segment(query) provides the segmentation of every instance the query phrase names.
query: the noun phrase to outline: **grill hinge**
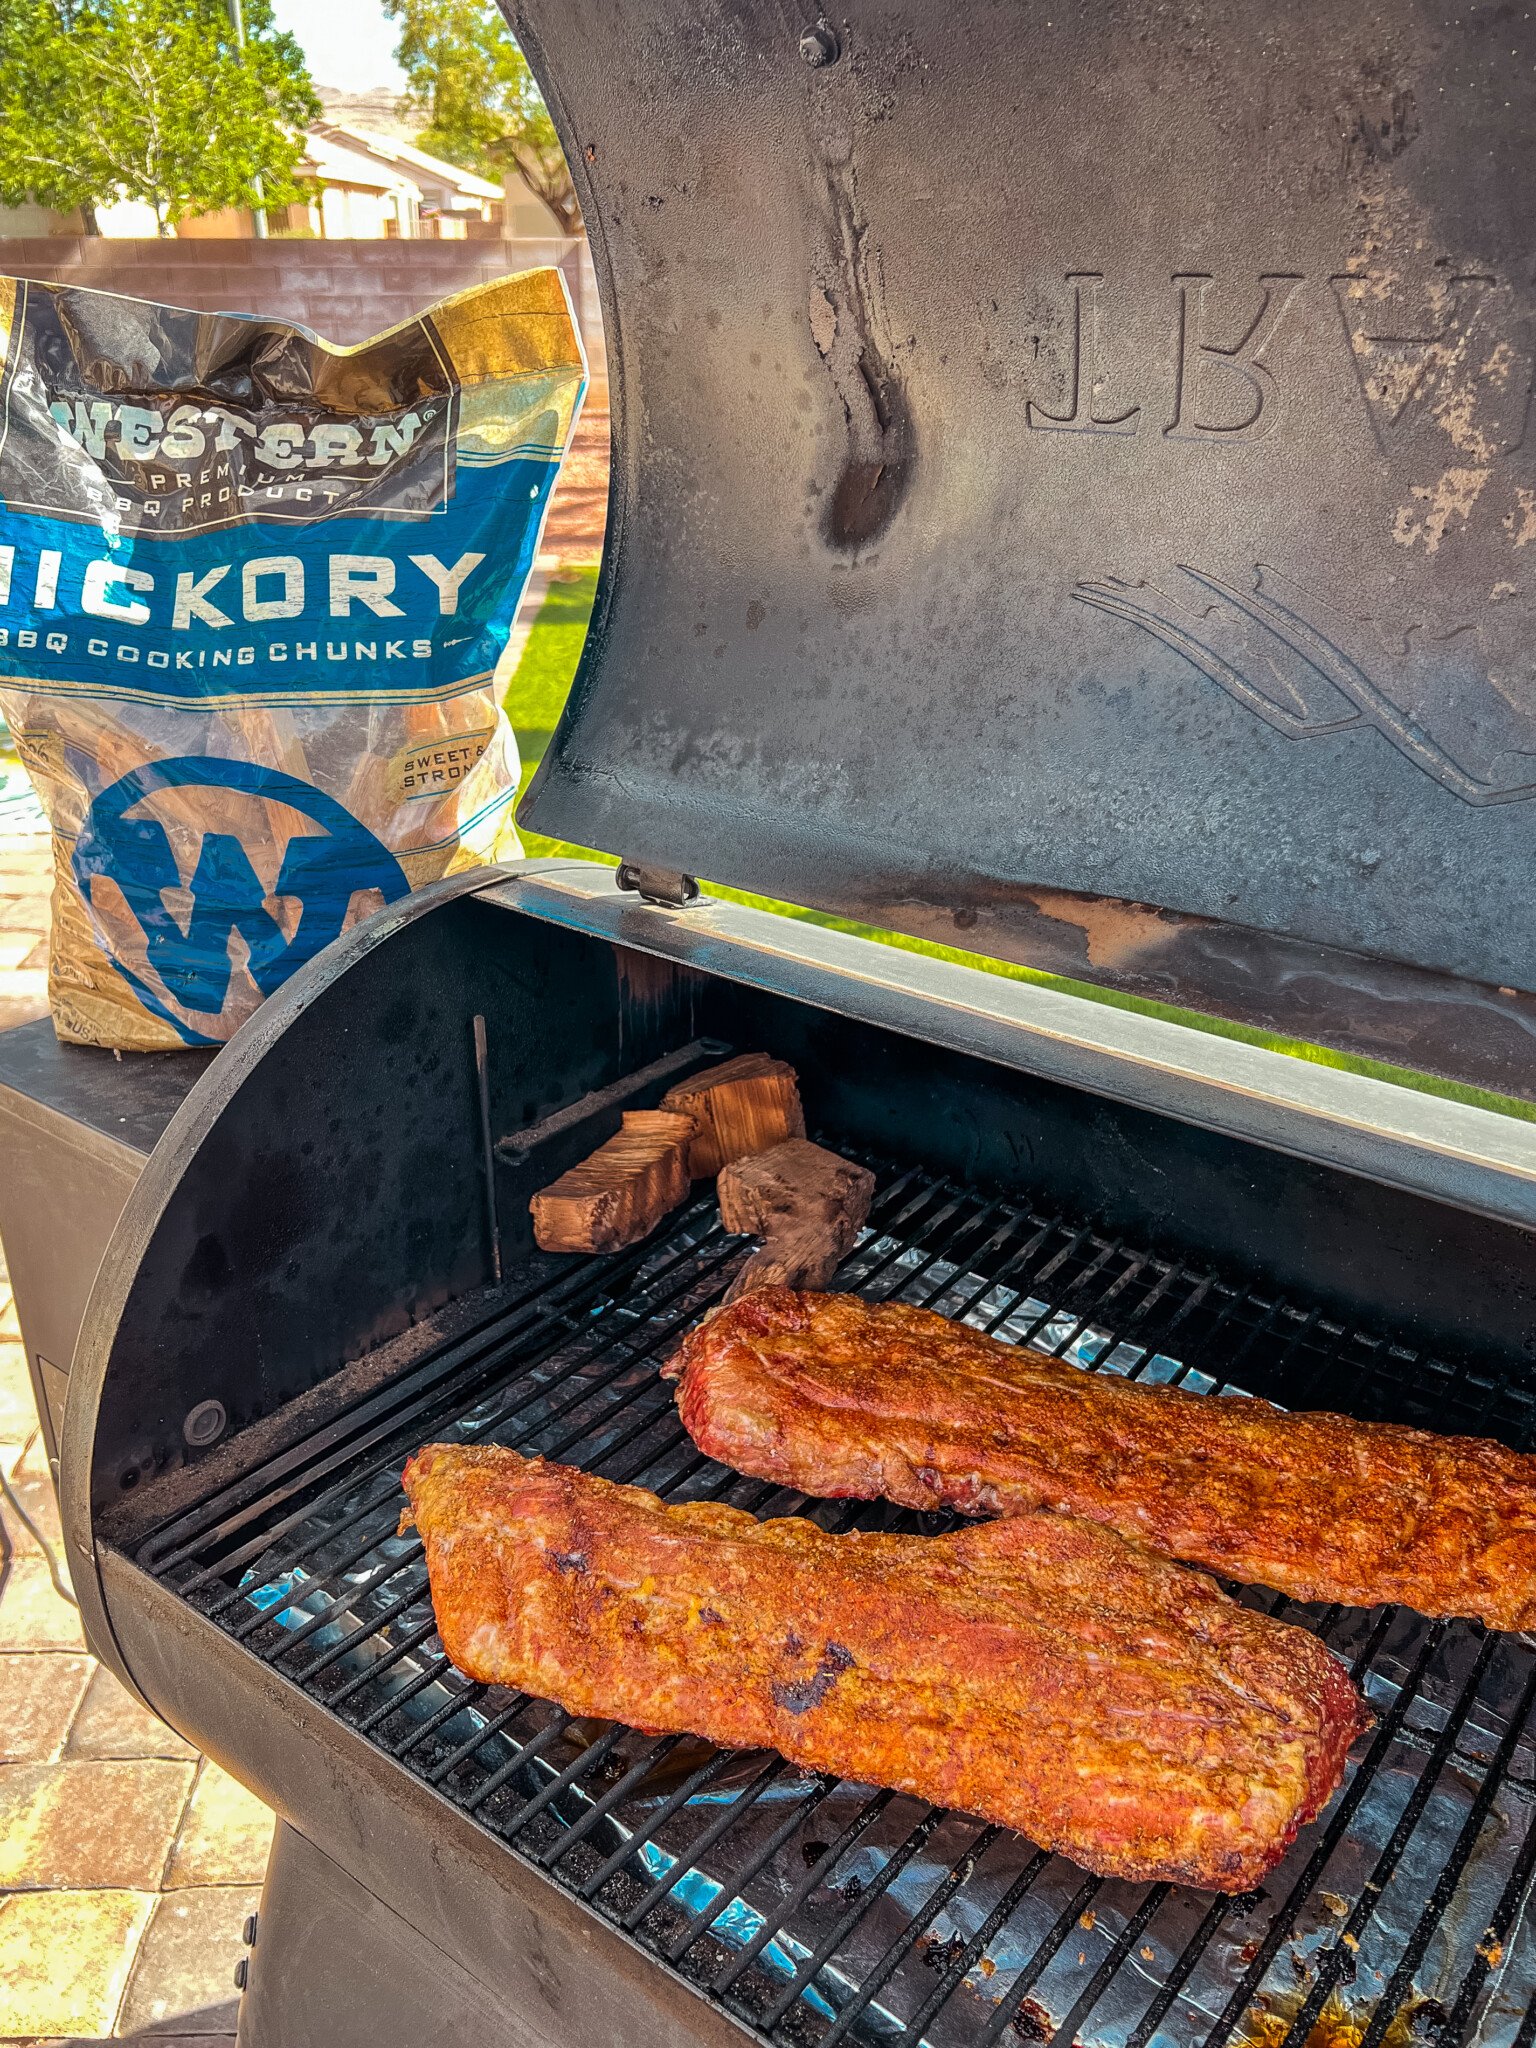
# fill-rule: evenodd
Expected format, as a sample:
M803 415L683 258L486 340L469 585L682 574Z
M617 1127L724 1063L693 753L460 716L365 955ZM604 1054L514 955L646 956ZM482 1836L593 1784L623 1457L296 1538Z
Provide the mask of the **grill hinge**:
M700 900L700 890L697 878L682 872L622 860L616 871L616 883L620 890L637 893L647 902L685 909Z

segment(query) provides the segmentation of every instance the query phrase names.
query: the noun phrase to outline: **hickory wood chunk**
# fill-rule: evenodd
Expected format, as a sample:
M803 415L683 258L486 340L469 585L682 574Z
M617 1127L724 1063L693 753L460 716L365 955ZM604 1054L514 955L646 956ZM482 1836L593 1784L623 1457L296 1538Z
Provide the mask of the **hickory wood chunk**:
M780 1286L803 1291L821 1291L827 1287L848 1246L822 1222L793 1227L772 1238L752 1255L733 1280L723 1299L731 1302L762 1287Z
M662 1108L694 1115L698 1126L688 1157L689 1173L696 1178L714 1177L729 1162L804 1136L805 1124L794 1068L763 1053L748 1053L707 1069L672 1087L663 1098Z
M825 1288L867 1218L875 1184L873 1172L803 1138L793 1138L766 1151L730 1163L720 1173L718 1187L722 1222L727 1232L762 1236L765 1246L749 1260L725 1294L728 1301L768 1284L814 1289Z
M664 1216L688 1196L690 1182L686 1155L696 1127L690 1115L664 1110L623 1112L622 1131L534 1197L530 1203L536 1243L545 1251L594 1253L620 1250L647 1235Z

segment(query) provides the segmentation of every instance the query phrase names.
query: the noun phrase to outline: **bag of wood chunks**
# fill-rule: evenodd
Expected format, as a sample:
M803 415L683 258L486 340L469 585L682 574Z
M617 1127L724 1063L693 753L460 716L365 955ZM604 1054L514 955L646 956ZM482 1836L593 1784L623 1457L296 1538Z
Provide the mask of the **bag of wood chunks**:
M0 707L50 818L55 860L50 1000L58 1036L69 1041L140 1050L223 1042L265 997L360 917L458 868L520 853L512 814L520 763L494 681L585 385L585 363L560 273L549 268L474 288L355 348L275 320L181 310L100 292L0 278Z

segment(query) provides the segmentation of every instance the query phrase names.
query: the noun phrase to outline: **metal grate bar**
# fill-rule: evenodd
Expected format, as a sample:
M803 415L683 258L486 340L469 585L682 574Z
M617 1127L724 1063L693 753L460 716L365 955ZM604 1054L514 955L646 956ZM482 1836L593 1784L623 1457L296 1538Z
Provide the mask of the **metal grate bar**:
M359 1473L351 1467L330 1494L297 1510L274 1530L263 1530L232 1556L220 1560L219 1572L247 1563L270 1544L272 1536L285 1534L340 1494L354 1492L359 1479L382 1476L400 1461L387 1452ZM685 1278L662 1297L662 1305L670 1306L740 1249L716 1230L698 1245L690 1246L669 1263L667 1271L686 1266ZM620 1353L609 1373L596 1382L580 1382L551 1415L513 1441L528 1441L551 1421L604 1392L608 1386L636 1363L636 1355L625 1349L626 1335L621 1332L590 1354L587 1362L614 1349ZM292 1564L300 1564L365 1516L378 1510L379 1502L370 1502L325 1528L324 1534L294 1553ZM505 1412L460 1434L468 1442L511 1419ZM519 1413L548 1391L547 1383L535 1381L511 1414ZM696 1254L719 1238L721 1246L700 1265ZM692 1315L686 1308L668 1326L668 1333L682 1327ZM240 1594L237 1586L219 1606L235 1605Z
M1338 1940L1325 1952L1306 1999L1286 2035L1281 2048L1295 2048L1306 2039L1339 1978L1349 1952L1345 1937L1358 1941L1360 1931L1369 1918L1424 1810L1439 1772L1452 1751L1476 1696L1476 1679L1481 1677L1493 1652L1494 1638L1488 1637L1480 1649L1473 1674L1465 1682L1453 1713L1448 1717L1388 1841L1352 1909ZM1205 2048L1217 2048L1231 2019L1237 2018L1230 2000L1226 2013L1206 2038Z
M837 1780L823 1773L811 1784L803 1802L777 1827L758 1851L740 1865L735 1897L740 1896L796 1831L837 1787ZM882 1791L867 1802L812 1869L817 1883L853 1840L881 1814L893 1795ZM698 1913L665 1948L668 1959L677 1963L727 1909L732 1900L723 1897ZM766 1925L743 1952L743 1968L773 1936L773 1930Z
M515 1752L507 1761L464 1796L460 1802L468 1813L475 1813L515 1775L538 1757L569 1725L571 1717L558 1708L550 1721Z
M1079 2028L1093 2010L1156 1914L1174 1889L1164 1882L1151 1885L1141 1904L1131 1917L1073 2006L1068 2011L1056 2029L1057 2036L1067 2041L1075 2041Z
M583 1840L604 1820L615 1805L671 1756L686 1738L681 1735L670 1735L663 1738L641 1756L633 1766L576 1822L537 1859L548 1869L552 1869L565 1854Z
M511 1819L502 1825L501 1831L509 1838L521 1833L531 1821L546 1809L560 1793L566 1791L580 1779L603 1764L627 1731L622 1726L614 1725L571 1764L523 1804ZM571 1717L562 1713L559 1719L567 1726Z
M583 1269L537 1285L409 1373L402 1383L385 1389L289 1451L273 1458L256 1474L225 1489L206 1507L178 1517L139 1548L139 1562L163 1576L237 1520L219 1521L233 1503L246 1502L245 1520L260 1515L268 1541L281 1529L270 1520L272 1506L296 1489L314 1483L316 1454L339 1442L344 1448L323 1470L346 1458L350 1485L363 1475L387 1468L387 1457L358 1473L357 1454L378 1440L377 1433L358 1434L360 1426L385 1416L390 1434L411 1420L435 1395L452 1394L462 1367L476 1368L486 1358L504 1361L507 1339L525 1324L537 1328L567 1317L574 1306L589 1304L604 1293L620 1294L649 1254L645 1245L589 1262ZM679 1225L711 1213L707 1196L683 1211ZM222 1562L181 1586L184 1592L224 1569ZM401 1406L403 1391L422 1389L422 1399ZM164 1545L179 1538L182 1546L167 1553ZM690 1246L677 1252L678 1261L688 1258Z
M506 1729L531 1702L531 1695L519 1692L513 1695L473 1736L450 1751L448 1755L423 1774L431 1784L441 1784L454 1770ZM461 1693L451 1703L451 1715L445 1714L445 1718L455 1717L473 1702ZM414 1738L400 1747L395 1753L404 1758L416 1745ZM484 1698L492 1689L475 1684L470 1690ZM420 1731L424 1737L430 1727L430 1722Z
M1496 1965L1495 1952L1504 1949L1536 1875L1536 1816L1527 1828L1520 1855L1489 1922L1488 1928L1453 2006L1445 2030L1448 2040L1462 2039L1480 1994Z
M983 1856L1003 1832L998 1826L986 1825L973 1843L955 1862L909 1925L893 1940L878 1963L823 2038L821 2048L835 2048L872 2002L964 1883L970 1879Z
M1502 1778L1526 1729L1532 1708L1536 1703L1536 1673L1534 1669L1521 1695L1519 1705L1495 1751L1445 1867L1421 1915L1361 2043L1361 2048L1377 2048L1403 1999L1415 1971L1476 1845ZM1535 1828L1531 1829L1498 1911L1509 1910L1502 1927L1497 1926L1498 1914L1476 1956L1458 2004L1465 1998L1468 2011L1489 1966L1486 1951L1488 1939L1503 1940L1518 1901L1518 1893L1510 1894L1526 1863L1536 1837ZM1496 1639L1489 1638L1490 1656Z
M406 1686L366 1714L357 1724L361 1732L372 1733L453 1667L445 1656L431 1658ZM332 1695L329 1704L336 1711L364 1687L377 1681L378 1666L366 1666L354 1678ZM404 1657L436 1635L435 1617L432 1623L423 1625L398 1644L399 1657Z
M944 1810L932 1808L887 1859L850 1909L803 1962L767 2014L764 2023L770 2030L788 2011L855 1924L898 1877L945 1818ZM732 1982L739 1971L727 1973Z
M979 2037L978 2048L990 2048L1017 2016L1024 2001L1102 1886L1103 1880L1089 1875L1059 1915L1052 1928L997 2005L991 2018Z
M720 1750L715 1752L685 1777L658 1811L652 1825L652 1835L700 1791L721 1776L732 1759L732 1752ZM620 1868L633 1859L634 1852L630 1843L624 1842L582 1886L583 1897L591 1899ZM675 1875L669 1872L668 1883L676 1883Z
M935 2016L964 1981L1053 1859L1050 1850L1038 1850L952 1964L945 1970L933 1992L908 2023L901 2037L901 2048L914 2048Z
M679 1857L670 1869L656 1879L638 1903L624 1915L621 1923L628 1931L636 1928L681 1878L695 1868L700 1858L707 1854L744 1816L775 1779L794 1773L795 1767L775 1755L763 1767L745 1789L737 1806L723 1808L693 1844L686 1856ZM609 1863L616 1867L628 1862L633 1857L633 1846L627 1840ZM614 1870L606 1864L601 1875L603 1882ZM599 1880L594 1878L592 1889L597 1890Z

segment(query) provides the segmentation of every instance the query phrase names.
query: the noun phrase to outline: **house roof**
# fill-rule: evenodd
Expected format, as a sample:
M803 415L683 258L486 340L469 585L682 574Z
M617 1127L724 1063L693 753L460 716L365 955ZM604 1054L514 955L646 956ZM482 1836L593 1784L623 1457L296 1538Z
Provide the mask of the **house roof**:
M347 142L333 129L316 127L307 132L304 157L299 167L300 174L336 184L387 192L401 192L421 198L420 188L416 181L400 170L380 161L370 153Z
M421 150L412 144L345 123L326 123L313 132L334 138L347 147L361 151L379 163L396 167L398 174L419 186L421 173L431 180L448 186L469 201L501 200L502 186Z

